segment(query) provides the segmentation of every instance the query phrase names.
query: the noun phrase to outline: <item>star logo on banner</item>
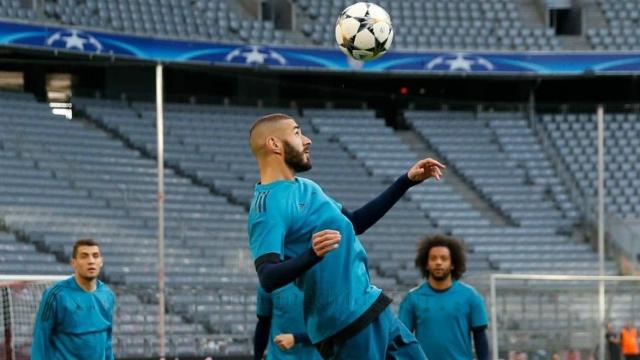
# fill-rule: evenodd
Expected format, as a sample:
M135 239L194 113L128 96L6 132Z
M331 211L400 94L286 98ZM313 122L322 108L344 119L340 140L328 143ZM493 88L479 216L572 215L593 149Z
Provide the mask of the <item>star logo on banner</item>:
M64 39L66 43L65 48L70 49L76 48L80 50L84 50L84 45L87 41L87 40L80 37L79 37L77 32L73 32L71 36L67 37Z
M224 59L228 62L261 65L261 64L284 65L287 63L286 59L280 54L273 50L263 47L252 45L237 48L231 51Z
M483 57L462 53L456 53L452 54L444 55L435 58L426 65L426 69L430 70L447 71L461 71L465 72L480 71L491 71L494 69L494 65L489 61Z
M75 29L65 30L59 31L50 36L46 41L46 45L70 50L73 49L83 51L92 51L98 53L102 51L103 47L101 43L91 35Z
M246 63L251 64L263 64L267 56L267 54L259 52L257 47L253 47L251 51L247 53L243 53L246 59Z
M467 71L471 71L471 66L474 62L464 58L463 54L458 54L455 59L450 60L446 60L445 63L449 64L449 70L454 71L458 70Z

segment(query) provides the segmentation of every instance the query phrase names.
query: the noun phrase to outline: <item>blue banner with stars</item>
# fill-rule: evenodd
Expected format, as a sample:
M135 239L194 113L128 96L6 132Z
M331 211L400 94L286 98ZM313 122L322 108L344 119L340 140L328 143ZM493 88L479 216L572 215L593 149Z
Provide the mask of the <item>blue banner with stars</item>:
M495 74L548 75L618 74L640 74L640 52L494 52L472 51L399 51L392 50L379 59L368 62L361 62L350 59L337 49L324 48L288 47L218 43L200 41L163 39L53 26L43 26L12 22L0 21L0 46L23 47L83 53L99 56L111 56L152 61L173 62L193 62L219 65L256 66L278 69L305 69L349 71L432 73L436 74L463 73L489 75Z

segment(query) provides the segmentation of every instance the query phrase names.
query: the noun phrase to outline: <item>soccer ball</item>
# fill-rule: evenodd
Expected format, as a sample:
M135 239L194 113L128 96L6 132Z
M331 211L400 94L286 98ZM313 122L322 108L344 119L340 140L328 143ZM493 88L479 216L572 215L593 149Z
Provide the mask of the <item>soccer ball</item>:
M342 52L351 57L357 60L365 61L375 59L381 56L389 49L393 39L393 30L390 17L386 11L380 6L366 2L359 2L348 7L342 12L337 21L335 32L336 40Z

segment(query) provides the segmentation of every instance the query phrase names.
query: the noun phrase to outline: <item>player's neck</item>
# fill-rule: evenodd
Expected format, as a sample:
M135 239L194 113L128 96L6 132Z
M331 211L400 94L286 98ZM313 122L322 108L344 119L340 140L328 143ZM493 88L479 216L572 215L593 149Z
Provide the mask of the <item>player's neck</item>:
M272 161L260 167L260 183L263 185L276 181L281 180L293 180L295 176L295 172L283 162L279 161L278 162Z
M441 280L434 279L433 277L429 277L428 279L428 283L430 287L436 290L446 290L452 286L453 282L451 276L450 276L445 279Z
M79 287L88 292L92 292L96 290L97 286L97 278L92 279L90 280L82 277L77 274L75 274L75 280Z

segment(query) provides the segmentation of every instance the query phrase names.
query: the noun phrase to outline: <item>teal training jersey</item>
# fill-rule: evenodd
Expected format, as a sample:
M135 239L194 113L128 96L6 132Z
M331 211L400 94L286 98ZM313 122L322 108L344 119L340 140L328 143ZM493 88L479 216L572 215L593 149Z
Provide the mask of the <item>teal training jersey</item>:
M433 289L426 283L410 291L400 305L399 318L411 331L415 331L416 336L425 354L431 359L462 360L473 360L471 333L472 328L486 326L488 322L483 298L472 286L459 281L454 281L451 287L444 291L438 291Z
M323 230L335 230L341 233L341 241L339 247L326 255L321 261L296 280L296 284L304 293L304 316L307 333L314 344L323 340L336 333L354 321L368 309L381 294L381 290L371 285L368 272L366 252L357 237L350 221L341 213L341 205L326 195L316 183L304 178L297 177L292 180L282 180L263 185L256 185L248 220L248 227L250 247L254 261L265 254L277 254L281 260L297 256L311 248L312 235Z
M115 302L115 294L102 282L98 280L96 290L92 292L88 292L78 286L73 276L68 279L61 281L46 289L41 299L34 326L31 355L33 360L114 360L112 349L112 319Z
M281 334L301 334L306 333L303 317L303 293L293 283L269 293L265 292L261 287L258 288L257 297L257 316L271 316L271 323L267 353L267 359L299 359L320 360L321 358L313 345L309 344L297 344L291 349L284 351L279 348L274 342L275 337Z

